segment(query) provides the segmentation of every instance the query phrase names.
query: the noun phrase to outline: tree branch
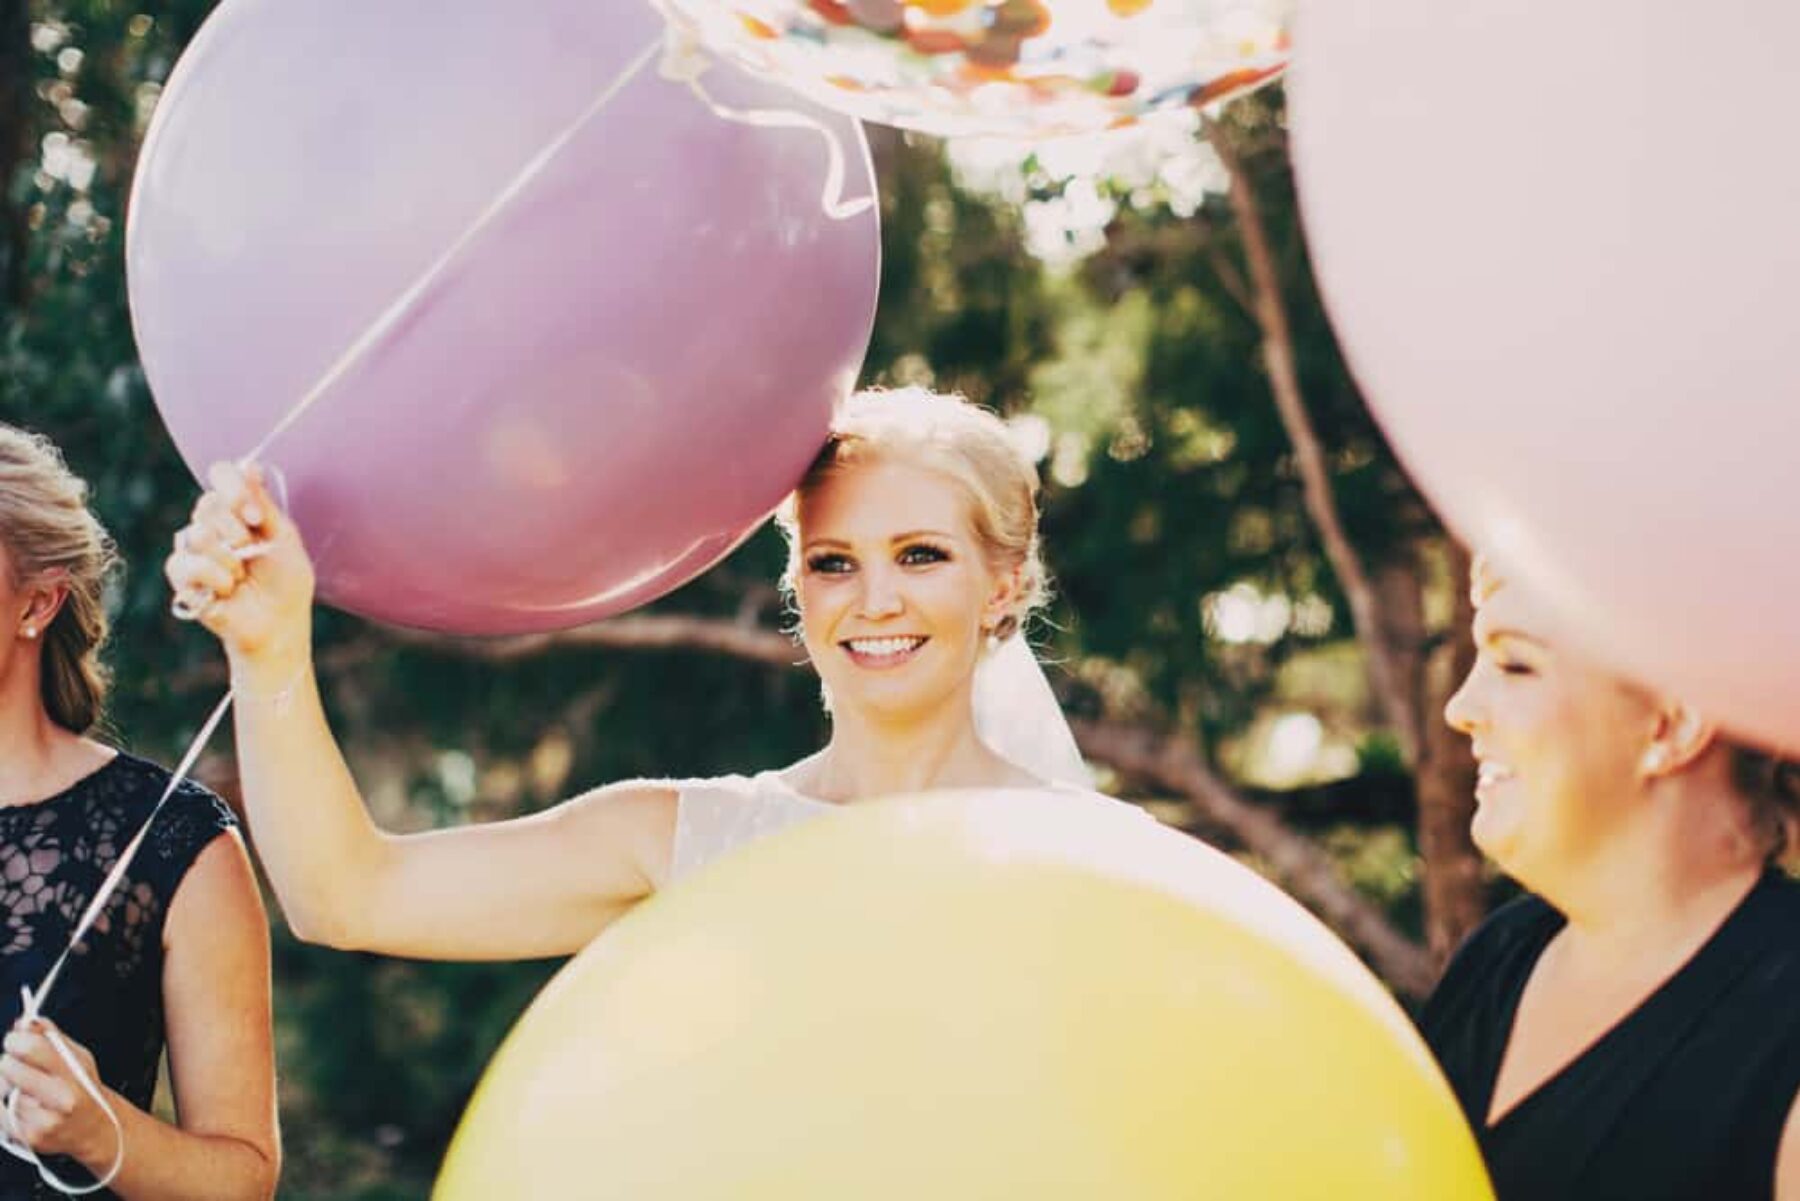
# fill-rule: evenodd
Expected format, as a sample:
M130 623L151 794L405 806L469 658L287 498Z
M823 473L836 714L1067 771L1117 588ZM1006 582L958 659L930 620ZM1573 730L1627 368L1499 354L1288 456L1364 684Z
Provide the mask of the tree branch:
M1257 317L1257 307L1242 273L1214 239L1208 238L1205 242L1205 252L1221 284L1248 316Z
M1470 835L1477 770L1469 739L1443 721L1433 721L1425 729L1417 771L1418 833L1422 864L1426 942L1436 961L1444 962L1481 920L1487 908L1482 858ZM1458 543L1448 540L1448 564L1455 591L1454 637L1428 658L1428 691L1433 707L1440 709L1470 671L1475 655L1472 637L1473 603L1467 586L1470 556Z
M1371 683L1408 763L1416 762L1419 751L1417 720L1396 666L1370 577L1344 530L1331 485L1329 465L1302 395L1291 330L1266 229L1248 177L1226 133L1215 123L1208 125L1208 137L1230 176L1230 201L1243 238L1254 294L1252 310L1262 335L1262 352L1276 406L1294 449L1306 507L1349 605L1356 630L1367 651Z
M1268 864L1275 877L1366 956L1395 990L1414 999L1425 997L1435 982L1436 970L1426 952L1395 929L1377 907L1340 880L1332 863L1305 838L1286 828L1273 814L1242 799L1203 762L1190 743L1132 727L1078 719L1072 722L1083 755L1129 776L1147 780L1192 802L1203 817L1228 829Z
M677 649L705 651L780 667L800 667L808 661L805 652L790 636L759 625L686 615L642 614L617 618L558 633L491 639L458 639L432 633L395 628L386 631L398 643L444 650L466 657L506 663L535 656L550 648L593 647L646 650Z
M401 646L419 647L459 657L506 663L532 658L551 650L590 647L645 650L666 649L700 650L785 668L804 665L805 653L789 636L757 625L696 616L645 614L615 618L604 622L553 633L493 638L462 637L385 625L376 632L336 644L318 655L314 666L321 678L362 666ZM182 671L161 685L167 694L179 695L228 685L226 665L216 662Z
M1392 926L1379 909L1339 878L1331 862L1302 835L1290 830L1270 808L1242 798L1206 765L1193 745L1118 723L1084 720L1071 722L1083 755L1127 777L1146 781L1189 802L1204 819L1224 828L1270 865L1278 880L1358 948L1399 993L1417 999L1429 990L1436 974L1426 953ZM622 617L560 633L501 639L468 639L416 631L386 630L383 637L349 642L320 657L322 673L367 662L393 641L458 656L509 663L557 648L588 647L701 650L787 670L804 664L804 655L789 636L771 629L698 616L648 614Z

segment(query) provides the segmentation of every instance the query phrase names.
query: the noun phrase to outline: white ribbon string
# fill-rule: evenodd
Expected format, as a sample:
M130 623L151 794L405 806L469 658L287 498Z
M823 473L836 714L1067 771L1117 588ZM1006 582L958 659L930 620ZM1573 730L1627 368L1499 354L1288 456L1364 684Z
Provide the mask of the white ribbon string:
M441 253L438 258L369 325L307 392L274 425L261 441L243 457L246 462L261 458L270 445L322 397L386 335L408 316L423 295L454 261L532 183L586 125L610 104L623 88L654 59L662 43L659 37L637 54L572 123L550 140L490 202L478 217Z
M152 809L104 879L76 925L68 943L35 991L22 985L22 1019L37 1020L70 955L96 923L143 844L156 817L183 782L229 708L233 696L229 691L219 702L190 745ZM0 1147L35 1166L45 1183L70 1196L89 1194L109 1186L124 1162L123 1126L93 1081L56 1030L47 1026L44 1032L80 1086L105 1114L117 1134L118 1149L110 1169L94 1185L74 1186L56 1176L24 1142L18 1127L17 1109L20 1093L16 1087L9 1091L4 1108L6 1131L0 1135Z
M812 131L820 136L827 149L827 171L821 191L821 208L829 219L846 221L870 210L877 202L875 195L845 199L847 155L838 132L813 116L790 109L738 109L720 103L707 91L700 77L712 64L692 34L681 29L671 19L660 72L664 78L684 84L716 117L733 123L758 128L792 128Z
M845 153L835 132L805 114L783 110L735 110L716 103L697 80L705 64L671 67L675 53L672 33L668 42L659 34L616 75L581 113L533 156L472 222L342 353L308 390L271 427L264 436L239 462L246 465L262 457L268 449L413 311L420 299L474 240L483 234L580 133L666 46L671 48L664 75L686 84L709 110L722 119L760 128L800 128L814 130L826 140L829 156L821 200L825 213L836 221L851 218L874 206L874 196L844 201ZM23 1018L37 1019L71 952L84 938L119 885L156 817L187 775L232 704L234 694L228 690L189 747L164 792L87 907L66 947L35 992L22 987ZM118 1137L118 1150L110 1169L92 1185L74 1186L56 1176L20 1138L16 1111L20 1093L15 1087L7 1096L3 1110L6 1129L0 1132L0 1147L36 1166L45 1183L69 1196L85 1195L109 1186L124 1164L124 1132L118 1118L62 1037L46 1026L47 1037L82 1089L102 1108ZM181 620L198 620L207 605L177 596L170 609ZM259 557L266 548L254 544L235 551L241 562Z
M53 1027L45 1026L43 1032L78 1084L100 1108L113 1128L116 1146L115 1156L107 1171L90 1184L76 1185L63 1180L48 1167L25 1142L20 1128L17 1108L22 1094L16 1087L10 1090L0 1113L4 1115L4 1129L0 1131L0 1148L35 1166L44 1182L68 1196L79 1196L97 1192L108 1187L123 1167L125 1151L123 1127L119 1119L82 1066L67 1043ZM21 986L24 1016L29 1020L37 1017L37 1004L28 987Z

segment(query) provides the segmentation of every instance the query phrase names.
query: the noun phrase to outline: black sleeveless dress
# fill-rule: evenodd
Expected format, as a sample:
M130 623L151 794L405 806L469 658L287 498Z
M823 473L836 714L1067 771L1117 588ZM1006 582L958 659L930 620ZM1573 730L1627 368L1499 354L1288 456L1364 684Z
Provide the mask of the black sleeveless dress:
M164 1045L162 986L164 917L181 880L201 850L236 822L216 795L185 781L164 807L106 909L66 965L42 1013L93 1053L104 1083L142 1109L150 1107ZM167 785L170 773L147 761L123 753L64 792L32 804L0 808L0 1030L9 1029L21 1011L20 985L36 988L67 943L77 921ZM36 1168L0 1150L0 1201L48 1201L62 1197L40 1181ZM51 1168L73 1184L92 1178L78 1163L53 1160ZM90 1196L112 1198L107 1190Z
M1459 950L1420 1022L1481 1143L1501 1201L1626 1201L1770 1201L1779 1139L1800 1085L1800 884L1776 872L1767 873L1688 963L1586 1051L1488 1128L1485 1123L1502 1057L1524 986L1538 958L1565 919L1535 895L1523 897L1498 910Z

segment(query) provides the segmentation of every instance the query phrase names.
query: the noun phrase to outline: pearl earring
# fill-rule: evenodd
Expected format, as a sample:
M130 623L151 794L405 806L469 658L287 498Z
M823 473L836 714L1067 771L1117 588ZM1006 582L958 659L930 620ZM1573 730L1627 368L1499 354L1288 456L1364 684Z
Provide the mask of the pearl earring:
M37 636L37 631L35 627L28 626L23 630L24 636L28 639L35 639Z

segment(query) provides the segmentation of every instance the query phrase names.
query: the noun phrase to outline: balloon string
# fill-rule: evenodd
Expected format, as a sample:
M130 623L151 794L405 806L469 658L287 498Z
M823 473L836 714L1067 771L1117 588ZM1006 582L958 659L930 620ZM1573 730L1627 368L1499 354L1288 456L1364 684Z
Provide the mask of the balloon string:
M659 36L637 54L569 126L562 130L531 159L462 234L458 236L426 270L377 317L316 382L271 428L264 438L242 458L246 463L260 458L276 440L333 387L412 311L425 292L440 278L464 249L487 229L549 165L573 139L656 57L662 41Z
M475 239L481 236L551 164L569 143L655 59L665 43L660 34L644 47L572 121L533 156L472 222L339 356L321 376L240 460L245 465L258 459L412 311L427 292ZM37 1019L71 953L96 922L144 842L151 825L189 772L232 704L233 692L226 692L185 753L163 793L90 902L66 946L35 991L22 986L23 1018ZM70 1196L95 1192L111 1183L124 1163L123 1127L99 1090L62 1039L52 1029L49 1040L84 1091L98 1103L118 1134L118 1150L109 1172L89 1186L73 1186L57 1177L17 1136L18 1089L9 1093L3 1109L6 1131L0 1132L0 1147L36 1165L45 1183ZM844 176L843 151L830 131L800 114L771 112L736 113L712 102L694 80L689 84L719 116L758 126L801 125L816 128L827 137L831 151L826 188L827 212L837 217ZM175 615L192 621L201 614L178 599ZM873 201L864 199L854 211L861 212ZM239 557L253 557L259 549L252 547Z
M656 56L663 43L659 35L640 51L563 131L550 140L487 205L475 220L352 342L323 374L240 460L246 466L259 458L406 317L467 246L488 229L562 151ZM27 1016L36 1016L68 956L116 888L156 815L185 776L233 702L233 692L227 692L190 746L164 794L102 886L67 947L35 994L26 993ZM181 620L197 620L205 610L177 596L171 610ZM71 1189L39 1163L39 1171L47 1183L72 1196L95 1189ZM36 1161L29 1150L0 1137L0 1147ZM265 548L255 544L239 550L239 559L256 558ZM118 1160L98 1188L111 1181L124 1161L122 1134ZM64 1052L83 1087L98 1099L82 1071ZM6 1110L9 1124L14 1096Z
M37 1020L71 953L94 926L142 846L155 819L188 775L232 703L233 695L228 691L202 726L169 779L162 794L110 870L79 919L68 942L35 991L22 985L22 1020ZM20 1095L17 1087L9 1091L3 1108L6 1131L0 1134L0 1148L35 1165L45 1183L71 1197L91 1193L109 1186L124 1164L123 1126L101 1092L59 1035L53 1029L45 1031L52 1045L81 1088L99 1105L118 1135L118 1149L109 1171L92 1185L72 1186L54 1174L19 1137L16 1110Z
M27 1144L20 1129L17 1108L21 1094L17 1086L9 1090L0 1114L4 1121L4 1129L0 1131L0 1148L35 1166L42 1180L51 1187L68 1196L79 1196L97 1192L109 1186L123 1167L125 1152L123 1125L97 1086L91 1079L67 1043L53 1027L46 1027L44 1033L58 1056L70 1071L81 1088L102 1110L114 1130L116 1145L115 1157L106 1172L87 1185L72 1184L59 1177ZM37 1004L28 987L20 986L25 1018L37 1018Z
M257 460L404 319L470 243L483 234L575 138L667 46L664 75L685 82L707 108L722 119L754 127L812 129L824 138L828 151L827 173L820 200L826 215L836 220L850 219L874 206L874 196L844 201L846 154L837 133L812 117L788 110L737 110L720 104L708 94L697 78L704 65L681 76L670 65L679 49L672 31L667 41L660 33L604 87L574 121L548 142L490 202L481 213L349 346L240 461L245 465ZM80 942L114 892L158 813L188 772L232 704L233 693L227 692L193 741L158 802L93 899L69 943L35 993L23 989L26 1017L36 1017L74 946ZM81 1189L70 1188L39 1163L39 1172L49 1184L70 1195L94 1191L112 1181L124 1161L122 1129L118 1153L112 1168L99 1184ZM97 1100L117 1129L118 1121L73 1057L52 1033L52 1040L84 1089ZM183 619L196 620L201 612L177 598L175 614ZM38 1162L28 1149L0 1136L0 1147ZM17 1090L6 1105L6 1121L11 1126ZM261 549L252 545L239 553L241 558L254 557Z
M739 109L721 103L707 91L700 77L712 64L692 33L671 18L668 27L667 43L660 70L664 78L684 84L716 117L733 123L758 128L790 128L810 130L822 137L828 153L826 176L821 188L821 209L828 218L839 221L852 219L873 208L877 201L874 195L845 199L847 153L839 133L812 115L789 109Z

